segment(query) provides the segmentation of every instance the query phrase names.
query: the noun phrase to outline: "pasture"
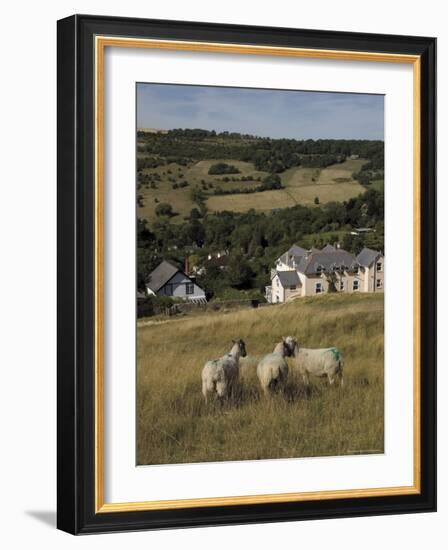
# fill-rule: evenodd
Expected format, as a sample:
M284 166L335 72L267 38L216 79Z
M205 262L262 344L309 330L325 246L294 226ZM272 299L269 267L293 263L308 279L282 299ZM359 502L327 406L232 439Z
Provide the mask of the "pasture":
M156 218L155 209L158 203L169 203L177 215L172 218L172 223L181 223L196 205L191 198L191 189L196 186L202 190L206 198L206 204L209 211L214 212L224 211L245 212L251 209L262 211L292 207L298 204L306 206L315 206L314 197L318 197L320 205L332 201L344 201L357 196L365 191L364 187L352 178L352 174L358 171L366 161L362 159L348 160L323 169L300 167L291 168L280 174L284 189L245 194L214 195L214 190L218 186L225 190L245 188L253 188L260 184L258 178L264 179L268 172L257 171L252 163L229 159L200 160L188 166L182 166L175 163L143 170L143 174L157 174L160 179L157 183L157 188L145 187L139 190L143 200L143 206L138 206L138 216L152 221ZM228 181L223 181L225 176L208 174L211 165L222 162L236 166L241 173L229 175ZM173 188L173 184L187 181L189 186ZM253 176L254 181L241 181L241 177Z
M234 194L219 196L212 196L207 201L207 207L211 212L227 210L235 212L245 212L251 209L259 211L268 211L274 209L288 208L296 205L311 206L315 206L315 198L318 197L320 204L334 201L341 202L357 196L364 192L365 188L357 182L351 182L347 183L316 184L305 186L289 187L279 190L265 191L261 193L247 194Z
M213 196L207 200L208 210L215 211L229 210L237 212L245 212L252 208L259 211L268 211L275 208L288 208L298 204L306 206L314 206L316 196L319 200L319 204L334 201L344 201L357 196L365 191L365 188L352 177L353 173L358 171L366 161L362 159L347 160L342 163L333 165L323 169L317 168L296 167L287 170L280 175L285 188L281 189L248 195L235 195Z
M157 174L160 178L155 189L149 187L138 190L143 199L143 206L138 207L138 217L152 221L156 218L155 209L158 203L169 203L177 215L171 219L173 223L182 223L185 217L189 215L191 210L198 206L191 198L191 189L196 186L202 189L206 195L211 195L215 187L219 186L226 190L237 188L252 188L260 184L255 178L264 178L268 173L255 170L252 163L235 160L213 159L215 160L203 160L188 166L182 166L175 163L143 170L143 174ZM208 175L209 166L220 162L224 162L234 165L239 169L240 173L231 175L228 182L222 180L226 175ZM186 180L189 186L173 188L173 184L178 183ZM252 176L255 181L239 181L244 176ZM208 189L203 189L202 182L206 183ZM232 182L232 177L236 180Z
M282 305L225 312L201 312L181 318L144 320L138 323L137 343L137 464L159 464L341 455L383 452L384 439L383 312L383 295L370 294L330 295L301 299ZM329 386L319 379L313 380L309 391L304 387L300 376L294 372L289 358L290 372L285 393L266 400L262 395L256 373L256 365L263 355L272 351L275 343L288 334L294 335L303 347L322 347L337 346L345 357L344 387ZM232 337L245 339L248 356L241 360L240 389L234 402L205 404L201 391L201 371L206 361L220 356L230 350Z

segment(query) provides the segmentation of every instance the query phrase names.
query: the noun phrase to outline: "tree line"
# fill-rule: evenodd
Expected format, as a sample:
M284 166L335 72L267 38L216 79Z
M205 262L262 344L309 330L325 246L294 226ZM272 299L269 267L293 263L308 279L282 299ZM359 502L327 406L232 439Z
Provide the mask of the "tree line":
M379 140L311 140L258 138L234 133L208 134L201 137L202 132L210 132L205 130L171 130L166 134L139 133L138 138L142 148L152 155L151 164L157 156L171 162L176 161L184 164L192 161L221 158L237 160L254 163L256 169L273 173L279 173L289 168L296 166L314 167L321 168L343 161L350 155L357 155L372 162L372 167L384 163L384 142ZM140 167L144 164L144 160L138 160Z

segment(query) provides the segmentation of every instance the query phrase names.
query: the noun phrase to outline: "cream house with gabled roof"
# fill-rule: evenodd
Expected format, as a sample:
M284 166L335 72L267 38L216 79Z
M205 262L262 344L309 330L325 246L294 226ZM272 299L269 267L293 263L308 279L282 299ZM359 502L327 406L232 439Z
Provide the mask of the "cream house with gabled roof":
M271 270L271 285L267 286L265 294L266 300L271 303L283 303L299 297L335 292L351 293L356 292L384 292L384 256L381 252L365 248L356 256L340 248L328 244L321 250L314 248L306 250L298 246L294 245L276 260L275 268Z

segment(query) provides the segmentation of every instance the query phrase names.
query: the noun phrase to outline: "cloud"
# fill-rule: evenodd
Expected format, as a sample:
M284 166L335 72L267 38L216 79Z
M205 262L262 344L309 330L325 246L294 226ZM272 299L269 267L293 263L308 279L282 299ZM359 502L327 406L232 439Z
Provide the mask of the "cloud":
M139 127L176 128L201 128L219 131L225 130L277 138L322 139L384 139L384 95L254 89L140 83L137 88L137 122Z

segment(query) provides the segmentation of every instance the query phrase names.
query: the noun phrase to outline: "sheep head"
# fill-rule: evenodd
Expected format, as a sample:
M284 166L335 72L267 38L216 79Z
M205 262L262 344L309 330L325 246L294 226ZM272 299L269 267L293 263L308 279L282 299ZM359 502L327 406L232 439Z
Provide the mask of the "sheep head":
M236 340L232 340L233 344L234 344L238 345L241 357L246 357L247 355L245 343L242 339L238 339Z

